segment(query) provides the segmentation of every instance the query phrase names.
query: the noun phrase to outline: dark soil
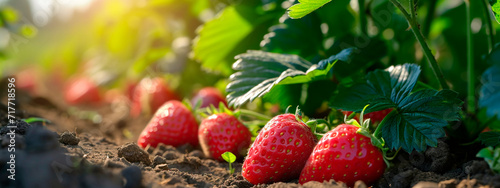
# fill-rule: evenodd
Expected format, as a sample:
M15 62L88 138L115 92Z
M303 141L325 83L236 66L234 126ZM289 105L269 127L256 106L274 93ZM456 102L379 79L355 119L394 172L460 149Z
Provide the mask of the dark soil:
M241 161L234 164L236 170L234 174L230 174L228 164L205 158L200 149L186 145L176 148L161 144L156 148L142 149L135 144L137 137L148 121L147 116L132 120L128 115L128 104L126 100L117 100L114 104L98 107L96 113L88 110L96 107L69 108L53 99L23 97L23 100L17 102L16 111L16 118L41 117L50 120L52 124L36 123L28 124L18 119L14 124L8 124L5 107L0 110L0 144L0 187L110 187L125 187L129 188L150 187L233 187L237 188L254 187L264 188L307 187L328 187L337 188L346 187L343 183L329 182L310 182L300 186L297 180L266 185L252 185L241 176ZM443 187L495 187L500 188L500 175L494 175L485 162L474 157L475 153L482 146L478 145L463 147L444 139L439 142L438 147L429 149L423 153L411 153L399 152L393 165L373 187ZM16 149L15 154L15 181L8 179L10 154L8 150L10 139L8 125L17 125L15 132ZM355 187L361 188L368 187L358 181Z

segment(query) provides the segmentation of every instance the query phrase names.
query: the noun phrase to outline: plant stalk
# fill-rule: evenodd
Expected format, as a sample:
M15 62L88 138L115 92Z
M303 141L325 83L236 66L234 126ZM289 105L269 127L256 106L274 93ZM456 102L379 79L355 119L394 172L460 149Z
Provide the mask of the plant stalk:
M412 18L402 5L396 0L390 0L402 13L408 22L412 31L413 32L423 51L434 73L440 84L442 89L449 89L448 85L447 85L442 72L438 65L436 60L425 40L419 28L419 26L416 20Z
M367 20L365 4L365 0L358 0L359 14L360 25L361 33L364 35L368 35L367 30Z
M424 37L428 37L429 33L430 33L430 29L432 21L433 17L434 19L434 14L436 9L437 1L433 0L431 1L429 1L428 10L428 12L423 24L422 28L422 32L424 36Z
M473 62L474 64L473 49L473 39L471 27L471 20L472 22L471 13L471 6L469 0L465 0L466 8L466 23L467 29L466 27L467 37L467 77L468 81L467 88L468 86L467 95L467 112L471 114L474 113L475 109L475 88L474 69Z
M484 15L485 13L486 29L486 34L488 38L488 48L490 53L493 48L494 43L495 45L494 32L493 26L492 24L492 20L489 7L488 6L488 0L482 0L483 9Z

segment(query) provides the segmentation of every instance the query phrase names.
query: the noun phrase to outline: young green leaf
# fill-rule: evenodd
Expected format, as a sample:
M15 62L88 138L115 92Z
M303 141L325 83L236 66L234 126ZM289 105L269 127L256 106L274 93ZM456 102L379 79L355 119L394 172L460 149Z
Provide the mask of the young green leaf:
M29 117L31 118L24 119L22 120L29 124L37 122L46 123L52 123L49 120L41 118L35 117Z
M489 146L496 146L500 144L500 132L490 131L491 132L486 132L479 134L479 139L484 145Z
M334 65L339 60L349 62L355 48L350 48L344 50L338 54L330 57L321 61L317 64L313 64L306 60L296 55L285 55L259 51L250 51L247 53L236 56L237 61L233 65L233 69L239 71L230 76L231 81L225 90L229 93L227 98L231 106L239 106L247 102L263 96L272 90L276 85L293 84L306 83L314 81L327 79L330 71Z
M498 0L489 0L492 10L498 23L500 23L500 3L498 2L496 1Z
M255 7L243 4L227 6L216 18L206 23L202 28L199 33L197 40L194 45L193 50L195 59L200 60L204 68L227 75L232 74L231 64L235 55L245 52L248 49L254 49L259 47L259 42L256 38L262 38L266 34L267 30L261 28L267 28L272 25L274 21L278 19L280 14L270 13L272 14L259 14Z
M299 3L294 5L287 9L289 10L288 14L291 18L296 19L301 18L317 9L321 7L327 3L331 1L332 0L299 0Z
M385 118L381 128L381 135L385 140L388 148L393 149L402 148L408 152L413 150L424 151L427 146L436 146L438 138L444 136L444 128L448 121L458 120L461 102L457 97L457 93L450 90L446 90L438 91L430 89L424 89L411 93L417 81L420 71L419 65L405 64L404 65L392 66L384 70L377 70L369 73L364 81L357 83L350 87L345 87L340 90L339 94L333 97L331 101L331 107L348 111L360 112L366 104L370 105L365 112L367 113L381 110L389 108L396 108L396 112L390 114Z
M234 163L236 159L236 157L233 153L229 152L226 152L221 155L224 160L229 163L229 166L231 174L235 173L234 172L234 168L232 168L232 163Z
M490 147L482 148L484 149L480 150L476 156L477 157L484 158L484 159L488 164L492 170L493 171L496 173L500 173L500 148L498 145L496 148Z

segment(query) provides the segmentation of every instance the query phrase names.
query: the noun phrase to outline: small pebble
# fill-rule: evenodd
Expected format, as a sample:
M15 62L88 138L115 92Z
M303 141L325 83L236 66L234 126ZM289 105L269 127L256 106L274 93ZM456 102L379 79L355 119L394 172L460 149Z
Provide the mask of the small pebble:
M67 132L62 133L59 139L59 142L68 145L78 145L78 144L80 141L80 139L76 137L76 135L75 133L71 133L66 131Z
M118 148L118 157L124 157L127 161L132 162L142 162L147 165L150 165L151 163L148 153L147 153L138 146L137 144L133 143L128 143L124 145L123 145Z

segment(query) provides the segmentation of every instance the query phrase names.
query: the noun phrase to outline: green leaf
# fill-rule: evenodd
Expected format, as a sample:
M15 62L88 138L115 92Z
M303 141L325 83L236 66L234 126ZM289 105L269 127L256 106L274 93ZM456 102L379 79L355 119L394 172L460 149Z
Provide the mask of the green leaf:
M488 56L487 61L494 64L484 72L481 80L483 85L481 87L479 95L479 99L478 103L479 107L487 108L486 112L488 116L493 117L499 115L500 111L500 45L497 45Z
M289 17L296 19L301 18L317 9L321 7L327 3L331 1L332 0L299 0L299 3L294 5L289 8L288 9L289 12L288 13Z
M366 80L356 83L349 87L344 86L336 96L331 99L331 107L348 111L352 111L361 112L366 104L370 105L365 111L365 113L391 108L396 108L396 113L392 113L385 118L383 124L380 124L382 131L381 137L385 139L387 146L391 149L398 149L400 147L409 152L413 150L424 151L427 146L436 146L438 138L444 136L444 127L448 124L447 121L458 120L460 110L459 106L461 102L457 97L457 93L450 90L437 91L432 89L424 89L411 93L417 82L418 77L421 71L419 66L414 64L405 64L390 67L384 70L378 70L368 73Z
M231 65L234 61L234 57L238 54L243 53L249 49L258 49L260 41L255 39L261 39L266 32L268 27L280 16L272 13L262 15L257 12L255 7L242 4L227 6L216 18L206 23L200 31L193 48L194 58L201 61L203 67L209 70L220 73L227 76L233 72Z
M350 61L352 53L355 49L351 48L344 50L338 54L330 57L321 61L317 64L313 64L306 60L296 55L287 55L258 51L250 51L247 53L238 55L235 59L239 59L233 65L233 69L239 71L230 76L231 81L225 90L229 93L227 98L231 106L240 106L245 103L253 100L264 95L272 90L276 85L308 83L314 81L328 79L328 75L334 64L339 60L346 62Z
M233 153L229 152L226 152L221 155L224 160L229 163L234 163L236 161L236 157Z
M492 8L492 10L495 16L496 21L499 23L500 23L500 3L498 2L496 1L498 0L491 0L489 1Z
M264 36L264 40L260 43L263 51L285 54L295 54L306 59L311 59L321 51L325 51L322 46L323 40L323 35L320 28L321 22L315 14L305 16L303 19L296 20L288 18L282 19L280 24L272 26L269 33Z
M479 139L484 145L489 146L496 146L500 144L500 132L492 131L488 131L490 132L486 132L479 134Z
M500 173L500 147L492 148L494 147L488 147L481 149L476 156L476 157L483 158L488 164L492 171L496 173Z
M22 120L29 124L37 122L46 123L52 123L49 120L41 118L35 117L29 117L31 118L24 119Z

